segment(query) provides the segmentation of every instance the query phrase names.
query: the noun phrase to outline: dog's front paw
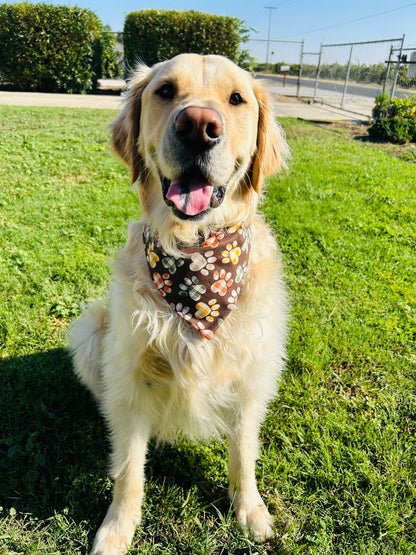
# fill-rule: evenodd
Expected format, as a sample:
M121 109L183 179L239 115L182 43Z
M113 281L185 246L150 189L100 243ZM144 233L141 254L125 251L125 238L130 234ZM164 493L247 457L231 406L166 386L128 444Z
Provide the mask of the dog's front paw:
M262 502L256 506L242 505L237 511L237 518L240 524L248 529L253 536L255 540L261 542L266 540L274 535L274 531L272 527L273 523L273 519L264 503Z
M92 552L92 555L124 555L127 551L133 538L136 525L135 521L130 523L119 519L106 517L96 535Z

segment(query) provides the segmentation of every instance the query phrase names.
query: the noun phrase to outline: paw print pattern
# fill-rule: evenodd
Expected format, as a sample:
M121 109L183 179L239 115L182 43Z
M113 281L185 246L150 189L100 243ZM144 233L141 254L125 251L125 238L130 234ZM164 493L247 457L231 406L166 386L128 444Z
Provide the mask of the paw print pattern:
M200 284L198 278L195 276L190 277L192 278L185 277L184 282L179 285L179 295L184 296L189 296L192 300L196 301L200 300L202 294L205 294L206 288L204 285Z
M213 322L215 317L219 317L219 312L220 306L215 298L212 298L208 303L200 302L196 304L197 311L195 314L196 318L201 319L205 319L209 322Z
M192 326L204 336L205 338L210 339L213 337L214 332L210 329L206 329L205 324L200 321L194 321L196 322L192 322Z
M247 261L244 261L241 265L237 266L236 271L235 283L241 283L243 280L247 270Z
M159 261L159 257L154 251L150 246L147 252L147 260L151 268L155 268L158 261Z
M188 321L192 319L192 314L190 311L190 307L182 305L182 303L171 303L170 306L172 310L176 312L183 318Z
M175 274L177 270L177 268L180 268L184 263L184 259L180 258L179 259L175 258L172 256L167 256L163 258L162 259L162 263L164 267L171 274Z
M233 289L230 296L227 300L229 304L227 306L228 309L230 310L234 309L236 305L235 304L240 293L241 289L240 287L237 287L237 289Z
M220 242L224 238L225 234L222 232L218 233L212 233L208 239L203 243L202 247L205 248L217 248Z
M215 232L199 244L191 247L177 246L184 256L172 255L164 250L159 239L148 230L143 235L146 247L146 260L154 286L169 304L171 310L197 330L204 338L211 339L228 314L236 307L248 266L250 246L250 229L245 227L237 226Z
M225 296L229 287L233 284L233 280L231 276L231 272L226 272L225 268L219 271L215 271L213 275L214 280L215 280L211 287L211 291L220 295L221 296Z
M199 271L202 275L207 276L209 275L209 272L215 269L215 263L217 259L214 255L214 251L210 250L202 254L198 252L191 255L192 262L190 265L190 270L194 272L198 272Z
M157 271L153 275L153 281L157 290L158 290L161 295L165 297L168 294L172 292L171 286L173 285L172 281L169 279L170 275L165 273L165 274L160 275Z
M240 255L241 255L241 249L238 245L237 241L233 241L233 243L228 243L226 246L226 250L222 251L223 260L222 261L223 264L227 264L231 262L234 266L238 263Z

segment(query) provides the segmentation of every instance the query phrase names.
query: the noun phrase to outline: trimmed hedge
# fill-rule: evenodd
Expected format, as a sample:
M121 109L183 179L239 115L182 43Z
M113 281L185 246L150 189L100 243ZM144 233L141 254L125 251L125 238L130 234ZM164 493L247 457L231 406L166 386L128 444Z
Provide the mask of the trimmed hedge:
M117 43L117 34L111 31L110 25L105 25L102 29L98 38L94 41L93 68L95 79L107 78L108 79L121 77L123 72L118 55L115 50Z
M26 3L0 4L0 82L4 85L11 87L15 90L81 93L91 90L94 86L97 78L102 70L102 63L105 46L99 44L104 29L98 17L90 10L76 7L64 6L54 6L47 4L32 4Z
M212 15L194 11L143 10L129 13L126 17L124 29L124 47L125 65L127 73L131 72L135 67L138 61L142 61L149 65L168 59L180 53L215 54L224 55L237 63L241 60L240 44L244 39L246 30L242 21L234 17Z

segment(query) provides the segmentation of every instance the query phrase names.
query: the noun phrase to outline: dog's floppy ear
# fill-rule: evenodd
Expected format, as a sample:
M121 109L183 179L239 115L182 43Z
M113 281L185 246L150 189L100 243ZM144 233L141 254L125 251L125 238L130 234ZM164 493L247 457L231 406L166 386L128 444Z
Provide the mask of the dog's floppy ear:
M257 147L251 171L251 183L256 192L259 194L265 178L272 174L277 172L281 167L286 167L286 161L288 157L289 151L283 130L274 117L269 98L265 90L261 87L255 86L254 91L259 107L259 112L257 142Z
M116 119L111 125L111 138L112 146L115 151L129 167L131 172L131 180L132 184L136 182L143 170L143 161L138 149L138 141L140 128L141 98L143 92L150 80L151 69L144 65L140 65L137 70L132 80L130 81L124 101L124 107Z

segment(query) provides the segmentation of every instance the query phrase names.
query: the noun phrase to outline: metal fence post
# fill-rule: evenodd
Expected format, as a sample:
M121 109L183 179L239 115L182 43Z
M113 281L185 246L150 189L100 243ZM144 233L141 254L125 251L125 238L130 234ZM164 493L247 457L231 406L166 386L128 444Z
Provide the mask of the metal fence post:
M341 101L340 108L343 109L344 105L345 97L347 89L349 78L350 71L352 58L354 44L351 44L350 53L347 70L345 82Z
M405 35L403 35L399 54L394 77L390 95L389 103L388 107L390 107L392 100L394 96L398 77L401 62L403 50L404 45Z
M314 103L316 100L316 96L318 87L320 72L321 65L322 51L322 43L321 43L319 55L317 72L314 90L313 101Z
M300 63L299 71L298 75L297 88L297 92L296 96L299 97L300 95L300 90L302 71L303 62L304 52L304 47L305 41L303 40L301 44Z
M382 92L382 94L385 94L387 86L387 84L390 72L390 67L393 53L394 47L395 46L391 45L388 62L387 66L387 70L385 76Z

